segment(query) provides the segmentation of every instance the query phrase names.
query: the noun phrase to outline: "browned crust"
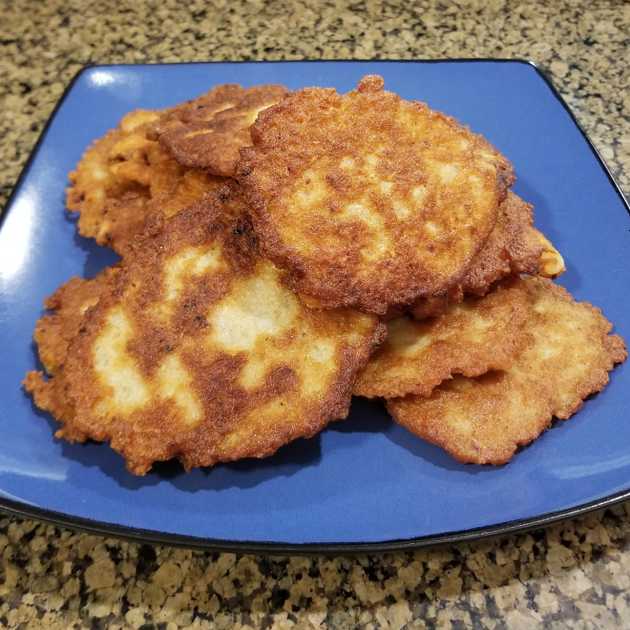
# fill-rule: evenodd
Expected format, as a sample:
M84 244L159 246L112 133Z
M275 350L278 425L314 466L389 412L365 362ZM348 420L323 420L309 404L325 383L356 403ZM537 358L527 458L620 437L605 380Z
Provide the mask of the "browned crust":
M251 145L250 127L260 110L272 106L289 93L285 87L280 85L262 85L249 88L244 88L236 84L228 84L215 87L206 94L180 106L175 107L154 126L153 131L161 143L183 167L204 168L216 175L229 177L234 175L240 148Z
M40 360L44 366L46 373L39 371L29 371L22 382L25 390L31 394L37 407L48 412L63 423L70 422L56 432L55 436L73 442L83 442L89 437L86 433L78 430L71 424L75 413L74 403L65 376L64 368L67 358L69 346L79 333L87 311L94 307L102 296L112 285L119 270L117 266L106 269L94 278L88 280L76 277L72 278L53 293L44 303L48 313L38 320L34 334Z
M490 370L508 369L526 340L524 326L528 316L528 296L524 288L517 285L499 288L481 299L468 298L462 306L450 306L442 316L423 322L414 322L404 318L388 323L389 334L386 341L373 356L358 378L354 390L355 395L369 397L396 398L412 394L427 397L440 383L456 374L472 377L478 376ZM409 346L424 341L428 344L411 355Z
M324 307L353 306L365 311L383 314L391 304L408 303L422 295L437 294L459 280L495 225L498 209L513 178L510 164L480 136L476 136L449 117L431 110L422 103L406 101L382 89L382 78L366 78L355 91L343 96L330 89L310 88L292 94L260 115L252 129L253 147L242 150L237 175L250 202L254 227L264 254L289 272L293 289L318 300ZM409 201L414 190L422 197L421 189L428 180L435 181L435 159L457 162L455 181L441 188L430 185L425 202ZM376 165L377 181L392 183L391 192L378 192L366 176L370 150L380 151ZM348 206L361 199L378 223L373 230L363 220L347 218ZM310 209L302 211L294 199L312 190L311 171L326 194L319 203L305 201ZM413 212L404 220L394 207L398 199L405 199ZM343 170L344 156L356 161L359 174L346 175ZM480 202L473 202L468 176L478 178ZM439 222L440 238L428 237L423 231L430 222ZM385 250L376 251L382 235L389 239ZM377 256L369 265L364 256Z
M49 312L37 321L33 339L37 345L40 359L49 374L57 372L65 362L68 345L77 335L86 310L96 305L101 295L112 281L119 267L113 267L105 270L93 279L88 280L76 277L72 278L56 290L45 302L45 307Z
M388 401L387 408L396 421L420 437L443 448L460 462L500 465L510 460L518 448L531 442L549 427L554 417L568 419L579 410L588 396L602 390L609 381L609 370L627 358L625 343L620 336L610 334L612 326L599 309L587 303L576 303L566 290L541 277L518 281L530 292L532 304L526 328L529 339L512 367L502 372L493 372L475 379L459 377L437 388L429 399L412 396Z
M38 406L52 412L63 425L57 435L66 439L106 441L126 458L129 471L144 475L154 462L178 457L187 469L248 457L266 457L291 440L316 434L329 422L347 416L355 373L365 365L374 346L381 342L385 328L374 318L350 311L326 312L300 308L296 329L281 338L276 351L280 361L251 392L236 382L249 355L221 351L207 347L208 312L246 279L256 277L271 265L257 258L246 218L242 218L243 206L230 189L210 198L164 222L161 218L130 251L96 305L88 309L80 323L78 335L71 341L67 360L48 380L34 372L25 378L25 388L32 393ZM95 366L96 341L103 332L112 311L121 306L135 331L125 349L149 385L168 356L178 356L193 382L185 389L194 392L203 410L203 420L194 427L185 426L172 398L154 399L129 415L99 411L101 402L111 403L112 389L99 379ZM208 247L220 242L226 267L210 276L188 279L169 319L161 323L152 318L152 305L165 298L161 271L166 260L190 247ZM292 340L310 329L335 342L334 377L315 400L303 396L296 379L305 361L291 357ZM265 407L274 400L287 405L287 412L276 416ZM258 427L256 419L268 417L278 422Z
M156 140L149 137L155 119L165 115L160 112L137 110L124 116L118 127L92 143L85 152L74 171L69 174L70 184L66 192L66 203L68 210L79 214L77 229L82 236L95 239L97 243L112 248L123 256L129 244L144 228L145 222L156 213L171 216L201 198L204 194L225 184L225 179L211 175L200 169L185 169Z
M72 422L76 412L67 382L61 370L54 378L48 378L42 371L29 371L22 382L24 388L33 398L35 405L40 409L49 413L61 423L61 428L55 432L55 437L71 442L83 442L89 439L89 435L79 430Z
M411 314L418 320L439 315L451 304L461 302L465 295L483 296L490 290L494 283L509 276L523 273L535 275L540 272L541 257L544 249L533 225L533 207L510 191L506 199L501 206L498 220L486 243L475 257L462 281L450 289L444 294L421 299L410 307Z
M462 288L465 294L484 295L496 281L507 276L517 274L537 274L543 246L536 237L533 227L533 207L510 191L505 201L502 205L499 219L487 242L475 258L462 283Z

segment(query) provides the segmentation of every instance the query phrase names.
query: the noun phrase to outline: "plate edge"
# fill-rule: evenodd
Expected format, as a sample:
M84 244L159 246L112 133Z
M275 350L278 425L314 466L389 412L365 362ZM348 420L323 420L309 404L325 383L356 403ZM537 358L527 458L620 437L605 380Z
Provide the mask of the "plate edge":
M560 521L581 516L597 510L607 508L630 498L630 488L584 504L526 519L519 519L495 525L442 534L380 542L354 543L289 543L216 540L136 528L98 521L45 509L0 497L0 512L13 516L35 519L46 523L79 531L133 541L222 552L257 553L271 555L351 555L412 550L432 546L469 542L545 527ZM630 215L630 205L605 161L545 70L532 60L521 58L441 58L437 59L355 59L241 60L216 60L184 62L85 64L74 74L55 105L19 174L0 216L0 230L7 215L58 112L80 77L89 70L108 67L189 65L243 63L288 63L313 62L336 63L341 62L364 63L374 62L415 63L482 62L526 64L531 67L543 81L563 108L586 142Z
M586 131L578 120L574 113L560 93L553 82L548 71L532 60L525 62L532 67L543 81L554 97L558 101L569 116L570 119L584 139L612 185L629 215L630 215L630 203L611 171L608 165Z
M362 554L413 551L417 549L474 542L548 527L559 522L609 508L630 498L630 488L594 501L529 519L518 519L495 525L415 538L359 543L303 543L236 541L206 538L149 530L103 522L36 507L0 497L0 512L12 516L37 520L51 525L64 527L77 532L101 535L140 544L145 543L207 551L271 555L343 555L354 556Z

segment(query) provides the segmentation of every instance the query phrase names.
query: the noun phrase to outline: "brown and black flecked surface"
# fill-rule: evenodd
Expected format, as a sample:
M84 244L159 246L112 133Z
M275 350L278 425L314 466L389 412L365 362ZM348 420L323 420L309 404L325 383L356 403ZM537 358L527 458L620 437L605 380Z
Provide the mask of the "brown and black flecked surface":
M104 539L14 518L0 518L0 627L21 628L166 628L347 628L455 627L528 628L541 623L549 627L601 628L630 626L630 506L622 506L544 530L478 543L417 552L348 558L270 558L186 551ZM164 1L113 2L0 0L0 205L4 203L44 123L71 77L85 63L243 59L508 57L530 58L546 69L626 191L630 191L630 4L621 0L563 0L556 2L493 0L422 2L304 2Z

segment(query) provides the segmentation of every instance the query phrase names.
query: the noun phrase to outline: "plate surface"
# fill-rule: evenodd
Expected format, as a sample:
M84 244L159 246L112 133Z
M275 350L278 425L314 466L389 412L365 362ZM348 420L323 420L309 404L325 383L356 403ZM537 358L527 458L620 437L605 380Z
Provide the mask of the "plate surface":
M64 191L68 175L89 143L114 125L131 108L161 108L198 95L215 84L236 81L246 86L277 81L295 89L310 85L332 86L346 92L366 73L381 73L388 88L407 98L423 100L482 133L513 161L518 177L516 192L535 205L536 221L564 255L569 270L560 280L577 298L600 306L622 335L630 340L630 215L613 181L558 96L535 67L520 61L449 61L445 62L278 62L108 66L92 67L80 72L51 120L4 213L0 239L0 508L91 530L157 541L225 548L284 551L373 550L468 538L534 525L617 500L630 492L630 368L625 364L613 372L610 388L587 402L582 411L569 422L559 423L502 469L460 465L437 448L424 443L391 422L381 406L356 399L349 420L334 425L314 439L290 444L268 460L243 462L185 474L175 465L164 465L142 479L127 474L122 459L103 444L70 445L53 439L54 421L33 407L19 386L26 371L38 365L31 337L45 297L72 275L92 276L116 256L76 235L74 223L64 215Z

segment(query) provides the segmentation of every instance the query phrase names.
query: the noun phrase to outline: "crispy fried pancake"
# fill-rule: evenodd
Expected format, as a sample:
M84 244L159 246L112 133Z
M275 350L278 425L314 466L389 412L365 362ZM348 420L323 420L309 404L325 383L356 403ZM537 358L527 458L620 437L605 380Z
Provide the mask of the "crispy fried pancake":
M513 178L510 164L486 141L447 116L383 90L381 77L364 77L356 90L342 96L332 89L312 88L291 94L275 106L261 113L252 128L253 147L242 150L237 174L251 203L254 226L265 255L290 272L293 286L299 292L316 299L325 307L355 306L365 311L384 314L390 304L407 303L423 295L436 295L460 279L496 224L499 207Z
M217 175L224 176L234 176L240 148L251 145L250 128L261 111L273 105L288 94L288 89L279 85L264 85L247 88L232 84L217 86L206 94L187 103L173 109L154 126L154 131L162 144L185 167L204 168Z
M391 398L413 394L428 396L440 383L456 374L477 376L491 369L505 369L510 367L525 338L523 326L527 317L528 297L524 288L517 286L513 288L499 288L483 298L468 298L461 304L451 305L442 316L421 323L404 317L389 321L387 340L371 359L359 377L354 389L354 395Z
M416 302L410 309L413 316L420 320L442 314L450 303L461 302L465 295L484 296L497 281L508 276L522 273L550 277L555 277L564 271L564 263L559 253L541 233L533 227L533 216L532 207L510 191L506 200L501 206L498 221L481 251L477 254L462 281L450 289L443 295L424 298Z
M222 178L214 177L199 169L190 170L183 167L156 141L149 138L149 128L162 115L157 111L137 110L125 116L117 128L92 144L80 161L75 171L70 174L71 185L68 189L66 203L70 211L79 213L78 230L84 236L94 238L99 244L110 246L119 253L124 253L129 244L142 229L147 218L158 212L169 217L197 200L207 191L216 189L226 182Z
M45 302L45 307L50 312L37 321L34 338L38 348L39 357L46 370L50 375L56 373L65 362L69 343L77 336L86 311L98 303L101 295L113 279L119 268L114 267L106 269L94 279L72 278L58 289Z
M51 378L45 381L41 372L30 371L24 380L25 389L34 395L37 406L48 411L58 419L66 418L74 416L74 406L65 377L64 367L68 354L69 347L80 331L88 310L96 305L104 293L110 289L120 268L117 266L106 269L93 279L85 279L74 277L63 285L45 301L46 309L50 312L37 321L34 337L38 350L39 357L47 373ZM81 441L85 438L81 433L73 437L71 426L64 437Z
M609 334L612 326L599 310L587 303L576 303L564 289L541 277L516 281L528 290L530 301L525 327L526 343L510 368L473 379L459 376L437 388L429 398L413 396L388 401L387 406L396 421L417 435L443 448L461 462L499 465L509 461L518 447L527 444L539 436L550 424L553 417L567 419L581 407L586 397L603 389L609 381L608 373L616 364L625 360L627 353L622 337Z
M283 283L278 268L256 256L246 222L227 220L244 210L239 199L223 196L191 207L166 222L163 230L146 236L141 247L132 248L115 275L109 278L97 304L86 310L61 368L46 379L41 373L30 373L24 381L38 406L53 413L63 425L56 435L72 441L107 441L126 458L129 470L144 475L154 462L177 457L188 468L248 457L265 457L296 438L313 436L329 422L346 416L357 371L364 366L374 345L382 339L384 328L375 317L350 310L316 311L307 309ZM64 299L52 299L50 306L58 306L57 317L66 319L55 328L76 328L77 312L62 308L67 304L83 309L85 287L75 283L62 290ZM40 326L39 343L46 331L55 332L53 327Z

